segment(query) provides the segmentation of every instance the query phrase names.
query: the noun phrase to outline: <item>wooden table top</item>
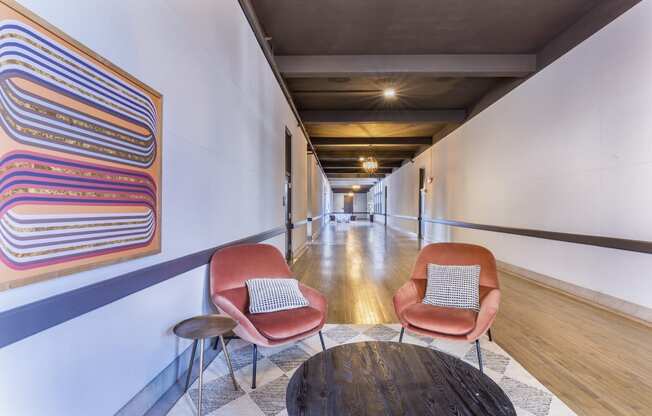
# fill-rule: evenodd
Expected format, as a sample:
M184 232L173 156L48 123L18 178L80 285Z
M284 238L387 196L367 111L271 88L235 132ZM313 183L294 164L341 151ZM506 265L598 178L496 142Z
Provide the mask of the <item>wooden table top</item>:
M237 326L237 323L230 317L222 315L202 315L187 319L179 323L174 327L173 332L178 336L182 338L193 339L201 339L215 337L223 335L230 331Z
M431 349L410 344L390 342L364 342L342 345L317 354L302 364L296 371L288 384L286 396L288 415L320 415L347 416L381 415L494 416L516 416L515 409L508 398L498 385L474 367L453 356Z

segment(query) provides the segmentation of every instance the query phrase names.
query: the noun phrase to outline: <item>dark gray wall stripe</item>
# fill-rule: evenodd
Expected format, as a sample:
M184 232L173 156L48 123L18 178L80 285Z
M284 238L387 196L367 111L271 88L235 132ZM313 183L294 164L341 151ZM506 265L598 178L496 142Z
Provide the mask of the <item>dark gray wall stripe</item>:
M599 236L589 235L520 228L489 225L442 219L435 219L422 217L422 221L425 222L446 225L456 227L511 234L536 238L580 244L636 252L652 254L652 241L636 240ZM384 214L388 217L418 221L418 217L389 214Z
M539 230L507 227L472 223L441 219L434 219L424 218L422 221L458 227L511 234L517 235L573 243L616 249L644 253L652 253L652 241L646 241L616 238L600 236L577 234Z
M257 243L285 233L287 228L281 226L261 233L205 250L131 272L90 285L44 299L9 310L0 312L0 348L1 348L45 330L156 284L208 263L213 252L219 249L233 245L248 243Z

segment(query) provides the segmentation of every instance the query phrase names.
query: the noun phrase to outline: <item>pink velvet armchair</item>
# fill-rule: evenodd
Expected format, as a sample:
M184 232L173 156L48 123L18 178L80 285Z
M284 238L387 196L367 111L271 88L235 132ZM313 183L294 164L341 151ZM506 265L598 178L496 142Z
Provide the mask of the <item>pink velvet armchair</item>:
M287 278L293 276L282 254L273 246L266 244L248 244L225 248L216 252L212 257L210 265L210 287L212 300L220 311L234 319L237 323L234 333L242 339L253 344L253 367L252 388L256 388L257 346L278 346L306 338L318 333L324 351L325 346L321 330L326 320L327 303L324 297L318 291L299 283L300 290L309 302L309 306L296 309L268 313L250 314L248 292L245 281L254 278Z
M439 338L471 342L475 342L480 371L483 371L479 338L488 332L491 341L490 328L497 314L500 301L500 292L495 259L490 251L480 246L460 243L435 243L423 248L418 257L409 281L398 290L393 299L395 310L402 325L399 342L401 343L405 329L418 334ZM480 265L480 312L465 309L438 307L422 303L427 283L427 267L429 263L444 265Z

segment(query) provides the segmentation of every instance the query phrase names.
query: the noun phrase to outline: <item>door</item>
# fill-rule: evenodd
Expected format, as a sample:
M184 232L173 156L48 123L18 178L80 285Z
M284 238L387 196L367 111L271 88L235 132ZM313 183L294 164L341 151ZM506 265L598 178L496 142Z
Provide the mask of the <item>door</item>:
M418 200L418 239L421 240L423 235L422 231L423 229L423 217L425 209L425 168L419 168L419 177Z
M293 255L292 250L292 135L286 127L285 134L285 171L284 178L285 176L284 196L285 214L286 236L286 261L291 264Z
M384 189L384 202L383 206L384 210L384 224L386 227L387 223L388 210L387 208L388 194L387 196L388 190L387 186L385 186Z
M344 212L347 213L353 213L353 208L354 196L352 195L345 195L344 198Z

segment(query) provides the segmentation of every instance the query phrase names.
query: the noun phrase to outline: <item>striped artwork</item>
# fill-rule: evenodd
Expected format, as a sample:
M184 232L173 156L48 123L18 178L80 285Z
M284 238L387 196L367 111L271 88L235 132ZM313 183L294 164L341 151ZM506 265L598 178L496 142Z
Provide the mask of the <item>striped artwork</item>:
M0 290L109 263L160 252L161 95L103 60L19 7L0 2L0 268Z

